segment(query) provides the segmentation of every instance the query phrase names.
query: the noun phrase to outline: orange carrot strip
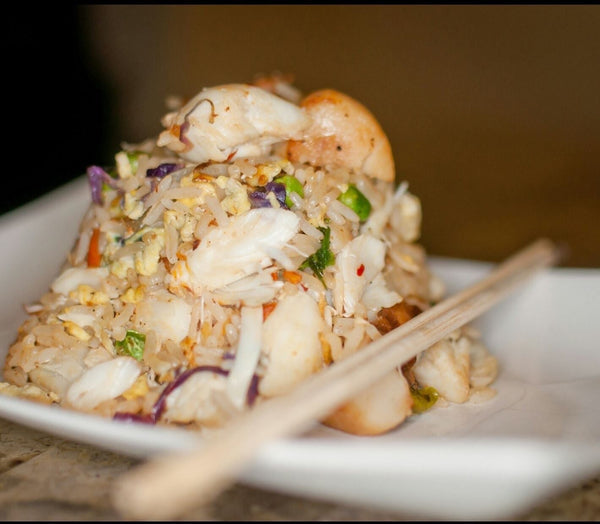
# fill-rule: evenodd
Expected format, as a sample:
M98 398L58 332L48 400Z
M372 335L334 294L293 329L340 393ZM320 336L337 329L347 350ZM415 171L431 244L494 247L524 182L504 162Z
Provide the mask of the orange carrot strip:
M275 308L277 304L276 302L270 302L268 303L264 303L263 306L263 323L273 311Z
M100 232L99 228L94 228L92 234L88 251L87 258L87 263L88 267L99 267L101 264L101 254L99 250L99 242Z

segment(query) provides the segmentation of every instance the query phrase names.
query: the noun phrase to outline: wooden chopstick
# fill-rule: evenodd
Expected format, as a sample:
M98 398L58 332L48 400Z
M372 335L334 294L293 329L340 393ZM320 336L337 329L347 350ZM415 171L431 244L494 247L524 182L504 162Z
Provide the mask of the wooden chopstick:
M148 520L170 519L209 501L232 483L262 445L275 439L300 433L316 423L353 396L396 367L407 361L448 334L467 323L494 305L539 270L558 263L563 252L549 239L539 239L506 260L482 279L401 325L354 354L314 375L295 388L290 394L263 402L231 423L213 438L200 441L197 449L161 455L131 470L117 480L112 499L116 509L126 518Z

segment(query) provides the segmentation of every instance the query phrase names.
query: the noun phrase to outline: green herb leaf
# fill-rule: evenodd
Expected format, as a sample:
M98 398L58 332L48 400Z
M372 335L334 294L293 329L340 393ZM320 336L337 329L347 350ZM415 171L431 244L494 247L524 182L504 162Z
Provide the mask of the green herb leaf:
M285 202L288 207L291 208L293 207L293 203L289 196L290 193L293 192L297 193L300 197L304 197L303 187L300 181L295 177L291 175L285 175L274 178L276 182L281 183L285 186L286 194Z
M140 153L136 151L132 152L126 152L126 155L130 165L131 171L131 172L134 176L137 172L139 164L139 159Z
M369 216L372 208L371 204L364 194L354 185L350 184L346 190L338 198L338 200L354 211L359 217L361 221L365 221Z
M127 330L125 338L120 341L115 341L115 349L118 355L125 356L130 356L139 361L142 360L146 336L143 334L133 330Z
M319 249L311 255L300 265L299 269L304 270L302 269L310 268L313 272L321 281L325 285L323 278L323 272L325 268L335 263L335 256L330 249L330 235L331 231L329 227L319 227L318 229L324 234Z

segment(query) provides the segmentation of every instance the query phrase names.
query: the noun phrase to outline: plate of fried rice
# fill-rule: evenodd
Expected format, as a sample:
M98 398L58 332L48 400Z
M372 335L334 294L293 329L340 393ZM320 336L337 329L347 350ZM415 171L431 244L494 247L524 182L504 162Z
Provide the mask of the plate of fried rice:
M0 244L10 256L3 259L1 417L51 433L138 458L189 447L223 429L238 414L286 393L309 376L341 360L489 272L490 263L430 256L420 242L421 203L406 180L397 180L389 141L373 115L358 101L330 88L303 95L283 78L268 78L249 84L231 84L203 89L193 98L171 102L159 136L137 144L123 143L110 166L89 165L86 175L0 218ZM600 353L594 350L600 334L592 316L600 307L600 274L597 270L552 268L490 312L444 338L315 424L306 434L267 445L243 473L241 481L278 491L441 518L503 518L600 470L600 418L596 401L600 394Z

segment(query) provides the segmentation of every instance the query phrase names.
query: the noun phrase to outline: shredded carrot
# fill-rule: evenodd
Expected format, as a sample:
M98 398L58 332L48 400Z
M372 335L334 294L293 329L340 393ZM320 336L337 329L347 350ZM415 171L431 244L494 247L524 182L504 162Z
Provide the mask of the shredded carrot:
M99 228L94 228L90 240L87 257L87 263L88 267L100 267L101 263L101 254L99 248L99 242L100 232Z
M277 304L276 302L271 302L263 304L263 323L273 311L275 308Z
M284 270L283 275L283 279L293 284L297 284L302 281L302 276L298 273L294 271L292 271Z

